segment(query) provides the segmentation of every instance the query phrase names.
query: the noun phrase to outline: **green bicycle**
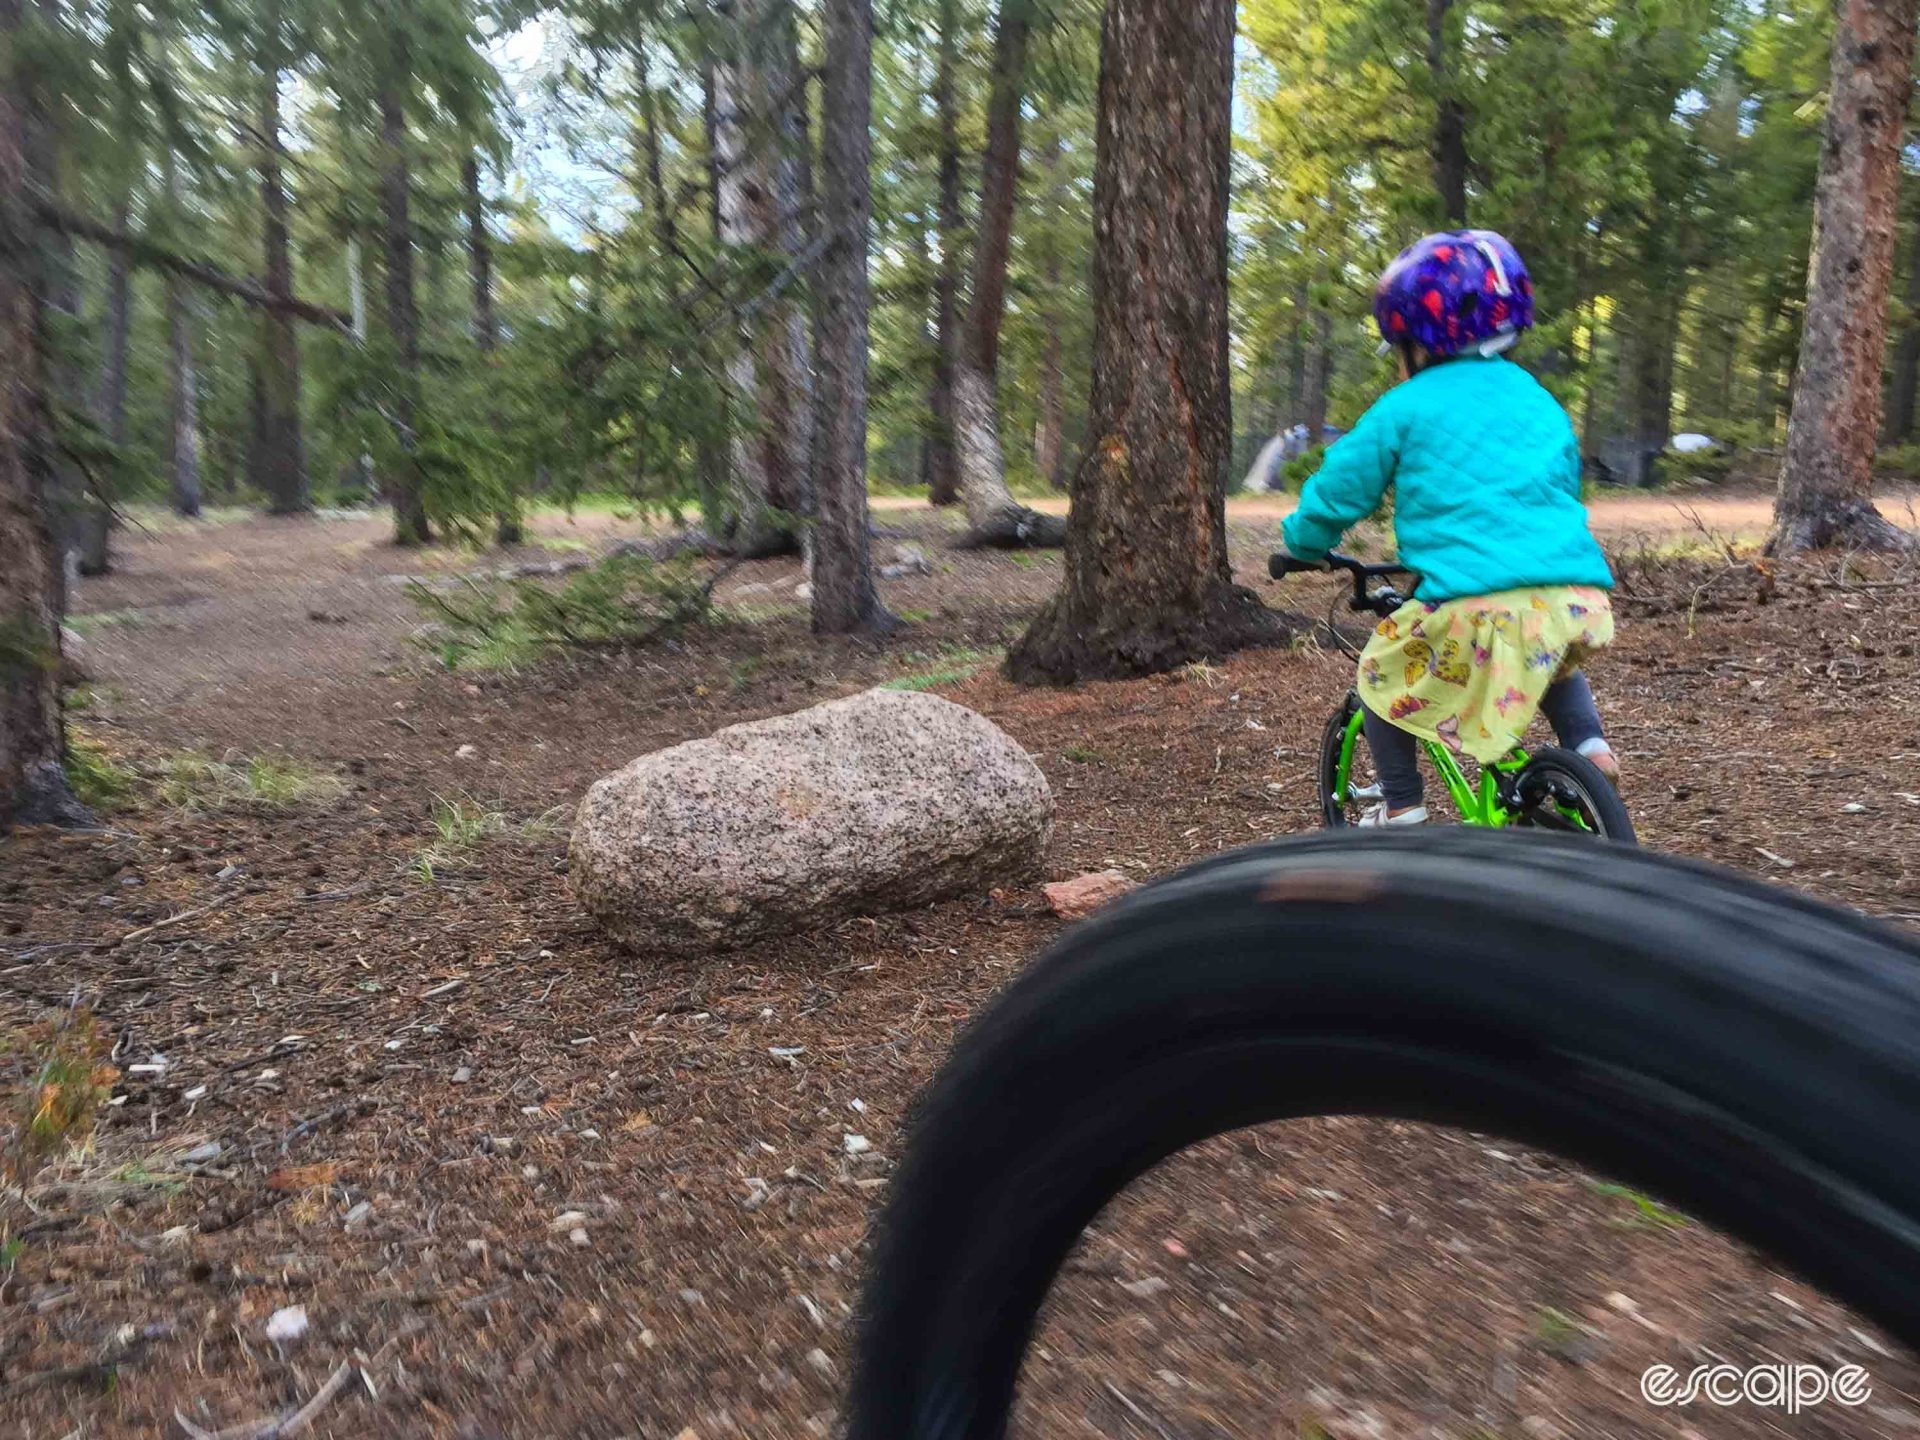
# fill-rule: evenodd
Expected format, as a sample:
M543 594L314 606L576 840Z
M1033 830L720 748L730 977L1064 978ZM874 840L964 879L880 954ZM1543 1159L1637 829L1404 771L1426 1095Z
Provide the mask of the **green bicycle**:
M1620 844L1638 844L1631 818L1616 791L1591 761L1567 749L1551 746L1532 751L1518 747L1471 778L1458 757L1443 744L1426 739L1421 748L1442 781L1462 824L1489 827L1528 827L1597 836ZM1369 751L1362 737L1364 715L1357 692L1350 691L1323 731L1317 775L1324 824L1335 829L1355 824L1364 808L1382 798ZM1343 570L1352 577L1349 609L1386 617L1410 598L1387 583L1369 593L1368 581L1413 573L1395 563L1369 564L1332 551L1323 563L1309 564L1279 552L1271 556L1268 569L1275 580L1303 571ZM1327 627L1341 650L1357 660L1358 655L1328 615Z

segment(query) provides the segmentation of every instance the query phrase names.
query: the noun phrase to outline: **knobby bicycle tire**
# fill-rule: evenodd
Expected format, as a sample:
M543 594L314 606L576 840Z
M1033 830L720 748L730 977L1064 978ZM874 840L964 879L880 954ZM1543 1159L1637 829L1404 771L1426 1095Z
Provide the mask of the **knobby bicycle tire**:
M983 1011L917 1104L911 1137L870 1250L848 1440L991 1440L1002 1435L1035 1316L1055 1273L1088 1221L1138 1174L1191 1143L1249 1124L1307 1115L1366 1114L1451 1124L1539 1145L1641 1187L1753 1243L1912 1342L1920 1335L1920 944L1886 926L1715 868L1572 837L1455 829L1366 835L1329 831L1222 855L1143 889L1070 932Z
M1637 836L1630 814L1615 788L1591 760L1571 750L1550 746L1532 752L1519 777L1519 787L1524 797L1532 786L1559 778L1571 784L1582 794L1597 837L1619 844L1637 845ZM1524 808L1516 817L1516 823L1523 828L1533 828Z

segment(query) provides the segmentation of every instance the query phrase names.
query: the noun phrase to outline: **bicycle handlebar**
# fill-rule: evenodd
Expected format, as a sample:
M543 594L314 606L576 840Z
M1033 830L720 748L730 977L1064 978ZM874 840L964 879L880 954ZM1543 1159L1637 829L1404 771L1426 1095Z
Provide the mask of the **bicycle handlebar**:
M1270 554L1269 573L1276 580L1293 573L1342 570L1352 576L1353 595L1349 604L1356 610L1376 609L1373 598L1367 595L1366 580L1392 575L1411 575L1415 573L1403 564L1395 562L1369 564L1339 552L1329 551L1322 561L1304 561L1284 552ZM1393 596L1396 605L1400 597Z

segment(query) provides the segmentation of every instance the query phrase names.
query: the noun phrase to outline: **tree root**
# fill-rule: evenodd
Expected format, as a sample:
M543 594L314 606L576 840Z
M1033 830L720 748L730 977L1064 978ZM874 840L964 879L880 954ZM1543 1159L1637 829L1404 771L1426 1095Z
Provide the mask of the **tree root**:
M1165 672L1194 661L1219 659L1239 649L1288 645L1317 624L1309 616L1269 609L1246 587L1222 584L1211 602L1200 609L1098 617L1090 624L1071 612L1065 593L1052 599L1009 653L1003 670L1008 678L1020 684L1071 684L1086 680L1124 679Z
M1896 554L1920 548L1920 536L1888 520L1869 502L1856 501L1825 507L1815 513L1780 517L1768 539L1764 554L1783 558L1810 550L1837 549Z

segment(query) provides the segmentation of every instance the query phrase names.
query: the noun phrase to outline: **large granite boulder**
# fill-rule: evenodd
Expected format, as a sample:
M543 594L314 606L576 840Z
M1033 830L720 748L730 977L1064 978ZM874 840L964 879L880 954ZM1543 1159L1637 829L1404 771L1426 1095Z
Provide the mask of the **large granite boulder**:
M647 755L593 785L579 807L571 845L571 881L579 900L616 939L637 950L683 956L753 943L849 915L902 909L1024 878L1038 866L1050 830L1053 802L1049 785L1024 749L982 715L930 694L878 689L783 716L729 727L711 736Z

